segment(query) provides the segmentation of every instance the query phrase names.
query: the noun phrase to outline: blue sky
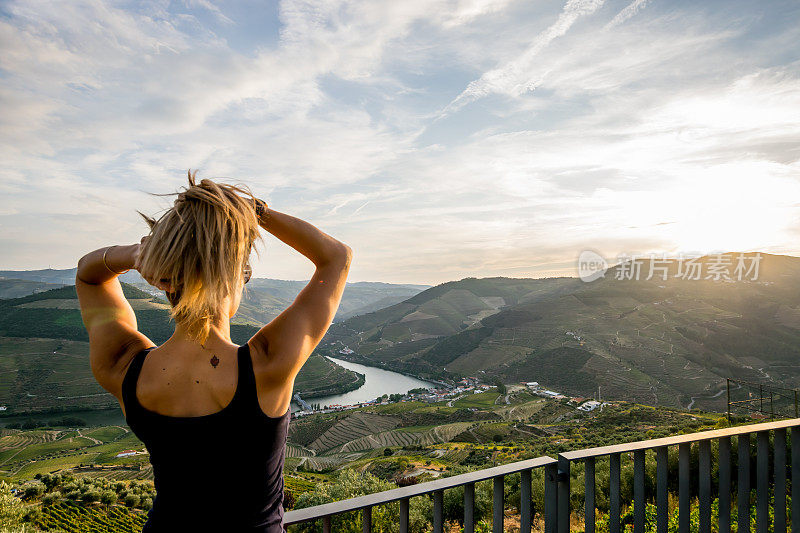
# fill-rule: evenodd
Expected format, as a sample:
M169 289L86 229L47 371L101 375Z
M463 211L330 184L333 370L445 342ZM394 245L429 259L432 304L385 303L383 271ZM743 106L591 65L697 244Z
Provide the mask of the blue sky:
M200 169L199 176L247 184L276 209L306 219L354 248L350 280L433 284L465 277L574 275L578 253L589 248L611 258L624 253L701 253L757 250L798 255L800 182L800 5L796 2L624 0L466 0L219 2L192 0L180 2L43 2L27 0L0 3L0 242L2 268L71 268L85 252L105 245L137 242L146 228L134 210L157 215L169 201L146 194L172 192L184 185L187 168ZM312 264L269 235L254 268L256 276L307 280Z

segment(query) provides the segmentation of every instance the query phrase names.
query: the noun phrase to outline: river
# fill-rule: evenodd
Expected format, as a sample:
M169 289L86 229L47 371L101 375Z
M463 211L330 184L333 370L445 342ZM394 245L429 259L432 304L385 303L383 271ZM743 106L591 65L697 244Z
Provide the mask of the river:
M365 383L357 389L346 393L316 398L302 398L308 402L322 406L337 404L346 405L369 401L385 394L404 394L413 388L435 388L435 384L395 372L329 357L327 357L330 361L345 368L365 375ZM297 406L292 402L292 411L297 410Z

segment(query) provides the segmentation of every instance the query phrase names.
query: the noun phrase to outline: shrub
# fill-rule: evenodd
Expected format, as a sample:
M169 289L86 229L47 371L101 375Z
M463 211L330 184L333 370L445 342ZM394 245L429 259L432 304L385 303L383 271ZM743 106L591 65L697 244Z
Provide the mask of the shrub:
M92 503L100 501L101 497L101 493L96 490L89 490L82 495L82 500L87 503Z
M118 498L117 495L114 491L110 490L106 490L101 493L100 498L101 503L107 505L115 504Z
M24 490L23 496L25 500L32 500L37 498L44 494L45 490L45 485L38 481L32 483L27 485Z

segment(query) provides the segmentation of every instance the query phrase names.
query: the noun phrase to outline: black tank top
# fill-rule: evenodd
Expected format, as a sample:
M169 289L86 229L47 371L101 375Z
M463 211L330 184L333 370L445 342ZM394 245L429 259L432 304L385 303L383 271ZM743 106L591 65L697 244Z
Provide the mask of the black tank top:
M194 417L173 417L156 413L141 406L136 397L136 385L143 364L152 347L139 352L132 361L123 380L122 392L127 422L135 435L146 445L153 468L156 493L143 533L193 531L283 533L283 466L290 411L275 419L264 414L259 405L249 345L245 344L238 348L238 380L235 395L226 407L213 414Z

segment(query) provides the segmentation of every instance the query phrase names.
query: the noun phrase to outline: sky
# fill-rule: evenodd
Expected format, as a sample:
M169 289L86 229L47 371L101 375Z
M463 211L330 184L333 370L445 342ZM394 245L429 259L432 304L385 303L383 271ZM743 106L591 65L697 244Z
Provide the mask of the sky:
M156 216L171 205L171 199L150 194L175 192L185 185L187 169L199 169L198 176L247 185L274 209L303 219L352 247L354 253L349 280L433 284L474 276L540 277L575 274L579 252L592 249L609 259L623 254L753 251L799 255L800 237L800 4L795 1L566 0L465 0L218 2L203 0L137 2L2 0L0 14L0 269L72 268L83 254L105 245L137 243L148 229L135 210ZM252 259L255 277L308 280L314 265L266 232L259 258Z

